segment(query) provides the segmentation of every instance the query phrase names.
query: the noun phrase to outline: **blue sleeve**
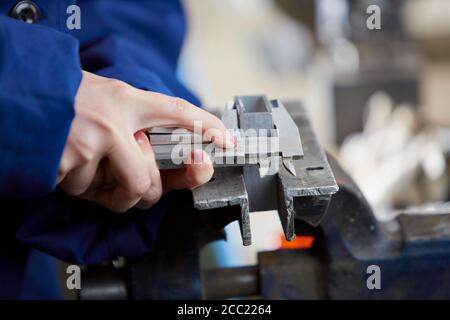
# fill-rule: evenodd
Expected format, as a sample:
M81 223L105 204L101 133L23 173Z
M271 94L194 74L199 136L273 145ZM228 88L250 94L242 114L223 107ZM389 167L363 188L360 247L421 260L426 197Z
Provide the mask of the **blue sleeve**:
M73 31L73 35L79 38L81 43L81 60L83 69L106 77L119 79L141 89L182 97L193 103L198 105L199 101L180 82L176 76L177 63L182 46L186 30L186 22L182 6L178 0L112 0L83 0L78 2L82 13L82 23L81 30Z
M179 1L171 0L147 1L141 0L126 1L122 0L82 0L77 2L82 11L81 30L69 32L79 39L81 44L80 56L83 69L104 76L121 80L139 88L182 97L196 104L198 100L176 79L176 67L185 31L185 21L182 8ZM93 263L121 256L134 256L141 255L151 250L154 244L160 224L169 206L179 202L179 197L175 202L171 197L177 196L172 194L165 197L157 205L146 211L131 210L125 214L119 215L93 204L70 197L59 191L44 198L33 201L26 205L23 211L23 222L17 232L17 239L26 244L64 260L79 263ZM181 214L183 209L179 208Z
M59 190L43 198L31 200L22 206L20 212L20 225L16 232L16 237L20 242L65 261L81 264L91 264L113 259L123 255L127 257L143 255L153 248L158 234L158 230L167 210L180 202L173 199L175 194L167 195L149 210L144 211L132 209L123 214L114 213L101 206L69 196ZM177 211L182 212L181 206Z
M81 80L81 70L78 53L79 49L78 40L46 27L26 24L0 14L0 183L0 197L21 197L40 196L51 192L54 188L60 159L74 113L73 107L75 95Z

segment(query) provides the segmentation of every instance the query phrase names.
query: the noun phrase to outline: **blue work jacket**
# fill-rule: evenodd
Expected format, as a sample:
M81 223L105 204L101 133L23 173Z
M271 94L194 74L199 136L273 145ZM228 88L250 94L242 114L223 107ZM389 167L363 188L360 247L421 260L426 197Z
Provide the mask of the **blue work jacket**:
M185 32L186 23L181 4L176 0L36 0L30 1L0 0L0 256L0 298L21 298L30 247L66 261L82 264L94 263L120 256L136 256L151 251L167 201L163 200L149 211L133 211L119 215L93 204L70 197L55 188L55 181L61 156L74 115L74 100L81 78L81 70L124 81L139 88L182 97L198 105L197 99L176 79L176 66ZM80 8L80 30L68 18L72 17L74 3Z

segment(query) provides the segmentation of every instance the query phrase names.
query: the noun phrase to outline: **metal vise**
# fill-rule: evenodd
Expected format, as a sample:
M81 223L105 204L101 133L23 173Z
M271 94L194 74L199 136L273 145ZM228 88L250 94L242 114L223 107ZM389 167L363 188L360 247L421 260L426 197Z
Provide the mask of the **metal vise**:
M295 239L294 220L298 219L315 226L319 224L325 212L332 195L339 190L324 152L315 137L302 105L298 104L296 110L300 124L296 124L280 100L268 100L264 94L256 96L237 96L234 101L227 104L221 120L238 137L236 150L214 150L210 155L216 168L211 181L193 191L194 207L211 215L210 210L232 206L240 206L240 228L244 245L251 245L251 236L249 212L273 210L278 210L279 215L287 241ZM196 139L192 132L178 130L175 139L173 131L166 129L156 129L148 134L153 145L157 161L162 169L177 167L174 163L174 142L189 145ZM261 141L269 142L269 147L261 151ZM268 167L276 165L276 170L270 174ZM201 145L204 149L208 142L202 138Z

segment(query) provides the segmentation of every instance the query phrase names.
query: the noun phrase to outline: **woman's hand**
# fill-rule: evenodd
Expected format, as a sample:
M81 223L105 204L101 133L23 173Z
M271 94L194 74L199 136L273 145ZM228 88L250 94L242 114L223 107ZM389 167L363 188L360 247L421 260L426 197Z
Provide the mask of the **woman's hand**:
M231 136L221 121L213 115L181 99L137 89L120 81L102 77L83 71L83 77L76 99L75 108L76 112L60 164L57 183L68 194L92 200L116 212L123 212L133 207L148 208L157 202L164 193L175 189L194 188L209 181L213 173L213 169L207 154L202 151L194 151L192 155L196 159L184 169L161 173L157 166L152 148L143 130L154 127L178 127L194 130L194 121L201 121L203 130L218 146L226 148L235 146Z

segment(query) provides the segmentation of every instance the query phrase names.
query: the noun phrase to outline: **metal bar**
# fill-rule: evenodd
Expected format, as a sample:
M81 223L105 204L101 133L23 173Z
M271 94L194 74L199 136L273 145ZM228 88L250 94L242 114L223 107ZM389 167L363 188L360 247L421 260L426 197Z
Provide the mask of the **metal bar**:
M179 132L175 130L170 133L148 133L149 139L152 145L162 145L183 144L206 143L210 143L213 141L211 139L196 133L188 131L186 132ZM278 137L278 130L274 129L260 130L229 129L231 135L235 136L238 139L250 138L267 137Z
M223 149L210 143L186 144L160 144L153 145L153 150L155 154L155 159L158 164L160 169L166 169L179 168L185 165L191 154L196 149L202 149L209 154L211 160L214 166L232 166L258 163L260 159L264 160L270 157L280 155L278 137L274 137L237 137L237 147L233 149Z
M272 110L272 114L274 123L276 128L278 129L282 128L282 130L278 130L279 134L280 141L282 141L280 148L283 157L290 157L294 159L298 159L304 156L302 145L301 136L299 129L282 103L278 100L271 100Z
M225 126L229 129L235 129L237 130L239 128L237 114L237 110L235 109L231 109L232 106L227 106L224 111L221 119Z

